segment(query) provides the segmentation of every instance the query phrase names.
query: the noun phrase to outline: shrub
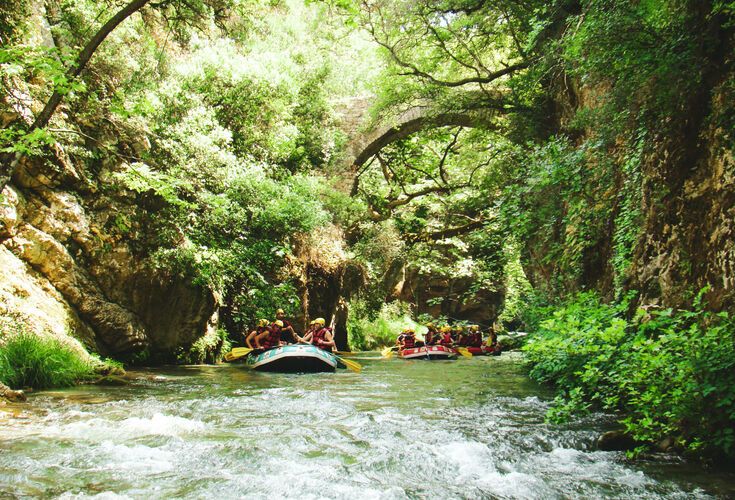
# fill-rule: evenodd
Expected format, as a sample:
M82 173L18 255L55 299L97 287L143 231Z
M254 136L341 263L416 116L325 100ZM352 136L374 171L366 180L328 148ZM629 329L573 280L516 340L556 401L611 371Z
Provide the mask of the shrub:
M81 381L91 379L94 375L94 365L92 361L59 340L54 338L39 336L27 331L21 324L11 321L0 323L0 380L7 385L15 389L26 387L39 389L70 386Z
M735 321L726 313L713 313L704 310L700 299L696 299L693 310L639 309L633 318L627 318L628 303L605 305L592 293L583 293L556 309L533 336L525 348L531 367L531 376L539 381L553 383L561 392L549 416L553 420L561 420L573 413L584 412L592 407L621 412L621 422L635 439L644 442L654 442L672 436L681 447L702 451L714 451L735 457Z
M367 306L360 300L354 300L351 305L347 328L348 332L348 341L351 348L355 350L370 350L385 346L394 345L397 335L405 328L411 327L416 328L417 324L411 317L411 312L408 304L401 302L395 302L383 305L379 311L375 312L369 311Z

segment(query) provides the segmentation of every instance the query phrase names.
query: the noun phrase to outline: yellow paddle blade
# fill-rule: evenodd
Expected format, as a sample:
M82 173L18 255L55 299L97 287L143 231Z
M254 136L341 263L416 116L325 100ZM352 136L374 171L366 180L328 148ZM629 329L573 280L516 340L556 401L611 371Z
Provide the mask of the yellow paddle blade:
M233 348L231 351L225 354L224 359L229 362L233 361L248 355L253 349L247 348Z
M250 353L253 349L249 348L241 347L236 347L231 350L231 353L237 356L238 356Z
M393 351L391 350L394 348L390 347L386 347L381 351L381 355L384 357L391 357Z
M338 357L338 358L342 364L343 363L347 368L356 373L360 373L362 366L358 363L354 361L341 358Z
M469 358L473 357L472 353L469 352L466 348L462 347L455 348L459 353L461 355L464 357L468 357Z

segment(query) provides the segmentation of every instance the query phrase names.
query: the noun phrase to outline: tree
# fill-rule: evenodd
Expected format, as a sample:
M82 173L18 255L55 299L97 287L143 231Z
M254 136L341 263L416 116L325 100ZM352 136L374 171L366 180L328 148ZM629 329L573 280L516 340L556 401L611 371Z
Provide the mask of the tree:
M42 110L27 129L30 134L38 133L48 125L49 121L68 92L67 83L74 81L83 71L99 47L110 34L125 20L149 4L163 13L164 19L176 27L181 25L194 26L211 9L214 13L215 21L224 17L227 7L231 5L230 0L163 0L156 2L149 0L131 0L98 29L81 50L60 80L63 84L56 83L51 95ZM24 154L20 152L14 153L3 153L0 157L0 192L5 187Z

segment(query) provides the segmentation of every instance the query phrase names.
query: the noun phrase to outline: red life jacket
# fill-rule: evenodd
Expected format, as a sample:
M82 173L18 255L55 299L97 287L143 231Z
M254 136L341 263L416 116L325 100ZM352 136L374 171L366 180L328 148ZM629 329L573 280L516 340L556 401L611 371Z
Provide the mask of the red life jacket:
M266 338L262 345L263 349L269 349L273 347L278 346L280 341L281 335L281 331L279 327L268 328L270 334Z
M331 351L331 345L325 345L325 337L327 332L331 332L331 329L327 327L322 328L315 331L312 337L312 344L324 350Z
M445 333L439 341L439 344L442 345L447 346L453 344L453 340L450 333Z
M403 348L406 349L410 349L414 347L415 345L415 336L412 334L406 334L403 338Z

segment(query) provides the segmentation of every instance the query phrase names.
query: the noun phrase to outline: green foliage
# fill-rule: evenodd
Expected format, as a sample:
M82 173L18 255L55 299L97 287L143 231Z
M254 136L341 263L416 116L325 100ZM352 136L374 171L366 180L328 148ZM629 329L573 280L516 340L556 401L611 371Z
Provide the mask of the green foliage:
M561 395L549 416L556 420L588 410L591 404L603 409L622 412L621 422L636 440L654 442L673 436L681 446L694 450L716 451L735 456L735 436L732 431L735 420L735 323L727 313L712 313L703 310L700 296L692 310L640 309L632 319L627 318L628 300L616 305L604 305L594 294L584 293L554 309L525 347L531 367L531 376L540 381L552 383L560 390Z
M504 252L507 258L503 271L503 275L505 279L504 286L505 294L503 308L497 319L499 323L513 323L520 320L524 310L532 293L532 287L527 278L521 264L520 255L520 249L518 244L511 240L507 240L504 246Z
M95 370L92 361L56 338L39 336L27 330L19 321L3 318L0 322L0 381L15 389L27 387L38 389L69 386L93 378Z
M394 345L398 334L404 329L410 327L416 329L419 325L412 319L410 305L398 301L382 305L379 311L371 310L367 304L358 299L350 302L350 313L347 324L349 345L354 350L371 350L386 346Z
M228 338L228 332L221 328L198 339L187 349L181 349L177 354L177 362L181 364L199 364L208 363L212 364L220 361L225 353L231 351L231 344Z

